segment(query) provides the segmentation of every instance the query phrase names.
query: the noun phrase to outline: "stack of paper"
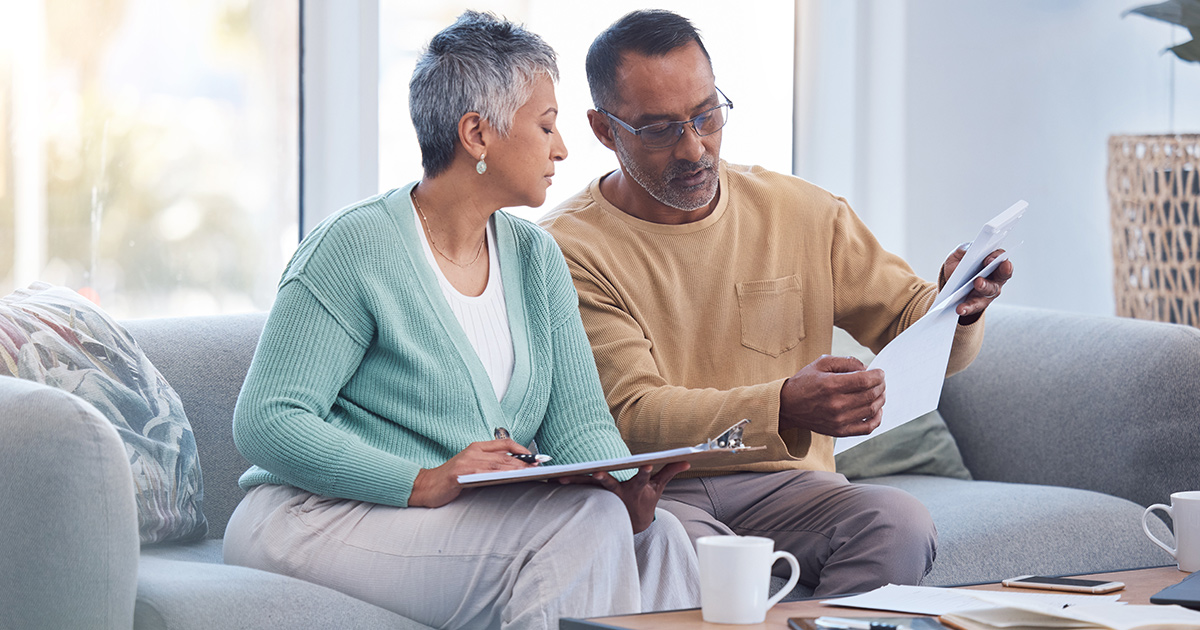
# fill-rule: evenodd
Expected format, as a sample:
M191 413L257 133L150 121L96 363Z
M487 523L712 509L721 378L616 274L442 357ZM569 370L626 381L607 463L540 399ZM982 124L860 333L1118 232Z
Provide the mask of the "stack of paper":
M1006 252L984 267L985 258L1002 245L1005 238L1023 215L1028 205L1025 201L1019 201L985 224L966 252L962 260L936 297L934 304L926 314L895 338L880 351L868 368L884 370L888 395L882 411L882 423L869 435L840 438L835 443L835 455L884 433L937 408L958 319L955 309L973 289L975 277L987 277L1009 256Z
M1119 601L1119 595L1068 595L1053 593L1017 593L975 590L888 585L870 592L850 597L822 601L829 605L930 615L937 615L944 625L965 630L1200 630L1200 612L1173 605L1128 605Z
M1029 630L1052 629L1088 630L1200 630L1200 613L1178 606L1128 605L1118 602L1091 602L1063 608L1057 608L1035 604L1011 605L998 605L946 614L938 619L945 624L965 630Z
M1113 603L1119 601L1119 595L1079 595L1056 593L1024 593L981 591L976 590L894 585L889 584L869 592L853 596L822 601L826 605L929 615L942 615L989 606L1006 605L1033 605L1055 608L1099 602Z

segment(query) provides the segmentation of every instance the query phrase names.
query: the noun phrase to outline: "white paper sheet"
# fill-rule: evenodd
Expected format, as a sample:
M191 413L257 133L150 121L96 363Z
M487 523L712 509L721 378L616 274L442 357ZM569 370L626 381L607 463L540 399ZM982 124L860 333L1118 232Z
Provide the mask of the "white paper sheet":
M983 268L982 261L1002 243L1005 237L1025 211L1027 203L1021 200L984 225L957 268L935 299L934 306L921 318L886 345L871 363L869 369L883 369L886 389L886 399L882 412L882 422L871 434L837 439L833 452L837 454L904 424L937 408L958 318L955 308L972 290L975 277L987 277L1009 256L1005 253Z
M975 275L987 256L1001 246L1004 240L1027 210L1028 203L1022 200L1014 204L985 224L970 245L962 260L939 293L936 302L942 302L944 298L966 284L966 279Z
M1077 595L1050 593L1015 593L934 587L903 586L890 584L864 594L821 601L825 605L929 615L941 615L958 611L977 609L992 605L1038 605L1058 608L1096 602L1118 602L1120 595Z
M1035 628L1052 630L1056 628L1108 628L1116 630L1134 630L1143 628L1160 630L1167 628L1182 630L1200 628L1200 613L1179 606L1143 605L1129 605L1124 602L1100 601L1093 600L1066 607L1057 606L1039 602L1023 602L1019 605L1006 602L973 610L961 610L950 613L950 618L941 620L947 626L952 622L973 621L988 627L1003 628Z

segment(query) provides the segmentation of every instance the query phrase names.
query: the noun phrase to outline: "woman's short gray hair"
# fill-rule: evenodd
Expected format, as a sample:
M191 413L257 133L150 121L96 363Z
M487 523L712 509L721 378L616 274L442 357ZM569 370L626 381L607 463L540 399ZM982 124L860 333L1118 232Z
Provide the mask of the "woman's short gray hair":
M434 36L418 59L409 86L409 107L422 155L422 163L426 176L437 176L451 165L458 142L458 123L463 115L473 111L490 122L502 136L509 132L516 112L528 99L538 76L544 73L558 81L555 51L539 37L519 25L488 13L466 11L453 24Z

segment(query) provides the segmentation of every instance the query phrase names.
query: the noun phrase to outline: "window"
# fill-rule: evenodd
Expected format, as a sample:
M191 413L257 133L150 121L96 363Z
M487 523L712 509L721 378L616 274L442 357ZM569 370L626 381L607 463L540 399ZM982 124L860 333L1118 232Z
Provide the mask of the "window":
M623 0L598 5L522 0L439 1L371 0L344 3L313 0L25 0L0 4L0 296L37 279L77 289L120 318L269 310L282 270L302 234L344 204L420 177L420 156L407 109L407 85L419 48L469 6L523 22L553 45L560 55L559 125L570 151L542 208L512 210L533 220L616 165L615 157L592 136L584 113L591 105L583 69L587 46L603 27L641 4ZM789 172L791 160L795 6L790 0L772 0L744 5L668 0L660 5L689 17L700 28L712 55L719 85L738 106L724 137L723 158ZM301 161L300 39L305 36L304 157Z
M298 241L298 107L299 3L234 0L23 0L0 5L0 295L39 279L79 290L117 317L181 315L269 309L282 268Z

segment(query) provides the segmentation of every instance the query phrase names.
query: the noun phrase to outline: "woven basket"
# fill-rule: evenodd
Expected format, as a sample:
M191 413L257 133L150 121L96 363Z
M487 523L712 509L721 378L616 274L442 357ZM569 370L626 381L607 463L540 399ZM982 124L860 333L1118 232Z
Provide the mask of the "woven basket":
M1125 135L1110 137L1107 183L1110 202L1114 265L1114 285L1117 315L1200 326L1200 135L1158 135L1136 136Z

